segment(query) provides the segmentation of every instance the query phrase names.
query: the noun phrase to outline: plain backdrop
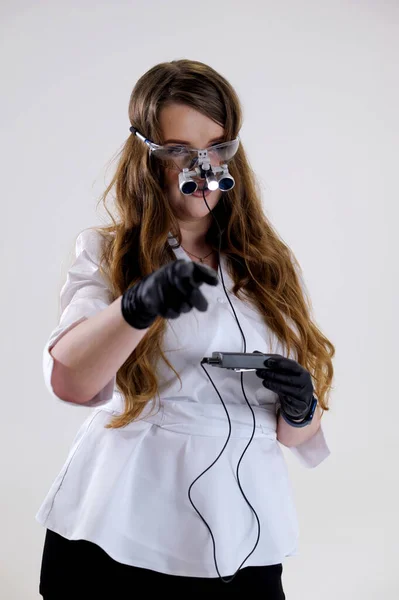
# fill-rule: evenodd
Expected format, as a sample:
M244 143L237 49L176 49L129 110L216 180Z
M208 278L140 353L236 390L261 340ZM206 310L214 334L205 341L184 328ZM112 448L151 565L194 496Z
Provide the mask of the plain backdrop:
M286 455L295 491L301 530L300 556L285 560L283 580L288 600L391 600L399 598L398 551L398 439L397 346L398 266L399 4L395 1L228 0L106 2L98 0L37 2L3 0L0 6L1 38L1 173L1 418L0 597L6 600L38 599L38 581L44 532L34 519L37 510L63 463L74 436L89 410L53 400L44 387L41 364L43 347L58 318L58 296L74 254L74 242L81 229L106 221L95 205L112 173L110 162L129 135L128 102L133 85L144 72L158 62L187 57L209 63L231 81L243 102L245 122L240 136L260 182L266 214L300 261L318 325L336 347L334 390L331 397L331 410L322 420L332 455L315 470L304 469L290 453Z

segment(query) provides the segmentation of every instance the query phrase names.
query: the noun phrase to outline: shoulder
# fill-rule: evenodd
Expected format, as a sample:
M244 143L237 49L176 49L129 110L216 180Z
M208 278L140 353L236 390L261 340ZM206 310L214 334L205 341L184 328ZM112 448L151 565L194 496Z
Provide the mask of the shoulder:
M79 233L76 239L75 246L75 251L76 257L78 257L85 252L93 262L99 265L105 241L105 237L95 226L84 230Z

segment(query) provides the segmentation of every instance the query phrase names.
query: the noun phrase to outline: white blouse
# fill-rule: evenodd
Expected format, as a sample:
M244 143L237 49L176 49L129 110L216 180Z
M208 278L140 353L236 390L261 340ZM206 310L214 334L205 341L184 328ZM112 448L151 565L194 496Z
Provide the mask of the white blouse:
M140 420L118 429L105 429L112 415L123 412L123 397L116 387L116 377L93 399L97 406L80 428L66 461L35 518L44 526L71 540L85 539L97 544L119 562L170 574L199 577L217 577L210 534L188 499L188 489L193 480L213 462L220 452L228 435L228 420L219 398L200 365L201 359L215 351L243 351L243 340L220 281L214 288L205 284L200 288L210 304L204 313L195 309L168 322L164 348L169 360L180 374L183 386L161 359L157 365L160 397L154 410L149 404ZM297 553L298 525L286 464L276 436L276 393L266 389L254 372L244 372L244 389L256 416L256 433L240 465L240 481L247 498L257 512L261 525L260 538L256 550L243 566L276 564ZM232 426L230 441L218 462L197 481L191 491L192 500L209 525L215 538L218 567L222 576L232 575L252 549L257 539L257 523L237 484L236 466L253 430L252 414L243 397L239 372L206 366L228 409ZM109 305L112 300L109 288L99 269L102 236L93 229L81 233L76 242L76 259L69 271L60 296L62 314L58 325L51 334L43 353L44 378L49 391L55 396L51 383L53 360L49 350L69 329ZM233 283L227 272L226 259L222 256L224 282L247 341L247 351L286 354L275 335L267 328L255 307L239 299L230 291ZM321 427L311 439L291 450L305 466L315 467L330 454ZM180 248L174 251L177 258L192 259Z

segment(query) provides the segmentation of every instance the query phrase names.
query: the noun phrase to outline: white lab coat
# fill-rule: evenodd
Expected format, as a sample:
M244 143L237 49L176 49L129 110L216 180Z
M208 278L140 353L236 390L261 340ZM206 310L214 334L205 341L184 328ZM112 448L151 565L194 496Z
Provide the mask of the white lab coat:
M85 539L97 544L119 562L170 574L200 577L216 577L211 536L189 501L188 489L192 481L214 461L224 445L228 432L227 416L218 396L199 364L202 357L211 355L213 351L243 351L243 341L220 281L215 288L204 284L201 288L209 303L207 312L192 311L168 322L164 348L169 359L181 376L183 386L162 360L157 366L160 395L155 412L149 404L140 420L120 429L104 429L112 414L123 412L123 398L116 388L115 378L94 398L98 405L79 430L68 457L37 514L37 520L44 526L69 539ZM246 372L243 377L246 394L256 416L256 433L241 463L239 475L243 490L259 516L261 529L259 545L244 566L276 564L297 553L298 527L291 487L283 454L276 437L276 394L265 388L254 372ZM218 567L223 577L233 574L253 547L257 537L256 519L241 493L236 480L236 466L253 430L253 418L241 392L240 373L206 366L227 407L232 425L231 439L219 460L192 488L192 500L209 525L215 538ZM55 396L51 383L52 359L49 350L64 333L86 318L105 308L113 300L98 267L102 238L98 232L89 230L81 233L76 241L76 258L61 292L61 316L59 324L50 335L43 354L44 377L49 391ZM258 351L285 354L275 335L265 326L256 308L229 293L232 284L222 257L224 281L247 341L247 352ZM330 454L321 428L310 440L292 450L305 466L314 467ZM180 247L175 253L178 258L191 259Z

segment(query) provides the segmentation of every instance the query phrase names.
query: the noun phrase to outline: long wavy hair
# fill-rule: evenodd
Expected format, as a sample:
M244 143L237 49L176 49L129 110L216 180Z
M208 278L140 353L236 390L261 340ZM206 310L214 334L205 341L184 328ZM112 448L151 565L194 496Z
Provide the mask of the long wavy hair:
M237 183L233 189L223 194L213 212L222 231L221 239L214 219L207 233L207 242L217 251L221 243L221 252L226 256L229 272L234 282L233 294L251 302L261 313L265 322L290 353L293 348L298 360L312 375L315 393L323 410L328 410L328 397L332 387L334 346L322 333L312 318L311 302L301 282L301 269L291 250L282 240L264 214L256 179L241 144L229 168ZM129 135L118 155L118 163L111 181L98 202L102 201L113 224L96 229L104 236L101 269L108 279L115 299L145 276L168 262L176 259L168 239L170 232L181 245L179 226L165 193L162 167L149 153L145 144L134 135ZM237 138L242 122L242 110L236 93L228 81L211 67L197 61L177 60L156 65L140 77L131 94L128 111L130 123L149 139L161 144L163 140L159 122L160 111L169 103L184 103L223 126L226 141ZM148 402L159 396L155 364L160 356L180 380L180 376L163 353L163 338L166 328L166 320L158 318L116 374L116 383L125 400L125 411L119 415L114 415L108 427L115 428L122 427L137 419ZM115 193L114 204L115 218L107 206L107 198L112 189Z

